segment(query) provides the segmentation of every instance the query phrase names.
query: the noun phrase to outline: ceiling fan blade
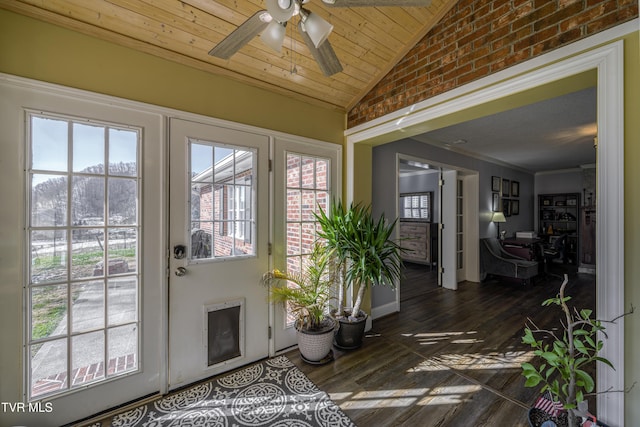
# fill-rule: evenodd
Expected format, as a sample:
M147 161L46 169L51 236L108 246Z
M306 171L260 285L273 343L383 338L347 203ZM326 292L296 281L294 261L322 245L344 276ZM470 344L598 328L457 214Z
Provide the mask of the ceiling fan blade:
M332 47L328 40L325 40L317 49L308 34L302 29L302 22L299 21L298 28L304 41L317 63L323 74L328 77L340 72L344 69L343 68Z
M431 0L322 0L327 6L338 7L384 7L388 6L399 7L426 7L431 4Z
M253 15L238 27L213 48L209 51L209 55L224 59L228 59L246 44L266 28L271 18L266 10L260 10Z

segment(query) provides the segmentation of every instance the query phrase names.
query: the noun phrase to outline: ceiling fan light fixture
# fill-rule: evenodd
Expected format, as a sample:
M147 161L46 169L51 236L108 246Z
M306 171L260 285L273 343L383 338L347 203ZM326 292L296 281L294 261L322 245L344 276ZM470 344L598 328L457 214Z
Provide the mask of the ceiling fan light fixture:
M302 22L304 31L308 34L317 49L330 35L334 27L320 16L312 12L310 12L304 9L301 9Z
M269 11L262 11L259 15L260 22L261 21L265 23L269 23L273 21L273 17L267 12Z
M285 27L286 23L281 23L274 19L270 22L262 33L261 38L263 42L277 52L281 52L282 45L284 41L286 31Z
M286 22L293 16L296 11L296 0L266 0L266 4L267 10L272 17L277 21L282 22Z

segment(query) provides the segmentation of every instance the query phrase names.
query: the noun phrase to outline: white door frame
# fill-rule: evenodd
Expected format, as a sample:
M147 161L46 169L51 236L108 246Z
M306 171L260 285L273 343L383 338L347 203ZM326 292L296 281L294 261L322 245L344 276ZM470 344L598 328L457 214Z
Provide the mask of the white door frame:
M66 424L149 394L163 393L165 379L163 333L164 311L151 309L166 306L166 296L164 292L165 226L163 117L152 109L141 109L133 103L83 91L8 75L0 73L0 89L5 133L0 137L0 150L3 160L2 194L15 202L6 206L13 212L7 216L3 210L1 216L8 226L2 229L3 239L10 243L0 248L0 262L3 272L2 297L0 301L0 324L15 326L3 329L3 348L0 352L0 401L25 404L28 384L28 374L23 367L27 365L23 341L26 328L23 310L27 303L22 287L26 280L25 264L28 259L29 248L25 247L25 232L28 215L25 211L28 191L24 170L24 158L26 138L25 110L46 111L84 119L125 124L142 128L143 134L139 167L143 170L143 196L140 213L142 228L140 248L141 293L144 299L141 312L142 320L139 372L105 380L88 387L82 387L27 405L28 411L2 412L3 421L9 424L26 424L44 426ZM154 153L145 158L145 153Z
M286 269L286 198L286 187L287 173L286 154L291 153L306 155L311 157L326 158L330 160L329 190L331 203L335 200L340 198L342 187L342 146L322 141L299 137L287 136L273 137L271 158L273 166L271 174L271 180L270 239L272 246L272 251L270 259L270 268ZM276 306L270 303L269 322L272 331L270 343L270 356L273 356L296 344L296 338L292 327L289 331L282 330L282 307Z
M354 145L358 143L384 143L421 133L420 124L529 89L591 70L597 70L597 109L599 142L599 159L597 167L597 208L599 216L597 232L597 283L607 286L597 286L596 308L599 318L612 319L624 312L624 207L624 74L624 62L623 41L615 40L638 29L636 20L569 45L414 105L350 129L346 132L347 202L353 201L354 181ZM600 354L614 364L616 371L597 369L597 391L624 389L624 319L619 319L616 324L607 327L608 343ZM599 394L597 412L600 418L612 425L624 425L624 393Z
M479 257L479 248L476 243L479 237L479 213L478 209L479 203L478 195L479 191L479 175L478 171L454 166L429 159L399 152L396 155L396 200L400 198L399 181L399 166L400 160L412 161L429 165L435 168L440 168L444 170L455 170L459 179L463 179L463 185L464 199L463 204L464 222L463 226L465 231L464 236L464 263L466 267L464 273L464 277L458 277L458 282L465 280L475 282L480 282L478 261ZM396 311L400 311L400 294L397 286L396 293ZM387 310L380 313L378 317L394 312ZM399 207L396 203L396 217L400 217Z

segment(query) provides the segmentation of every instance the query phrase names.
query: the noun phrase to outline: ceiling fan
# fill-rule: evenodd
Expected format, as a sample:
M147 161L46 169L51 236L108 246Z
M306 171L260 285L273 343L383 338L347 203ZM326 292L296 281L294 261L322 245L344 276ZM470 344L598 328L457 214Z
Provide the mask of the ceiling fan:
M343 71L342 66L327 38L333 29L332 25L321 17L302 7L311 0L265 0L267 9L258 11L214 47L208 54L223 59L228 59L261 32L261 39L270 47L280 53L285 36L286 27L290 19L299 14L298 29L303 40L325 76L330 76ZM327 6L338 7L350 7L417 6L424 7L430 5L430 0L322 0Z

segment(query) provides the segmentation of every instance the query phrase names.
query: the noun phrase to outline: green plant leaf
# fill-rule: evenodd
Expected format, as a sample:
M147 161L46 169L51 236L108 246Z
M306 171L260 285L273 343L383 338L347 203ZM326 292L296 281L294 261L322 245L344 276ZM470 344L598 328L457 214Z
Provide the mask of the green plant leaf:
M579 357L581 358L576 359L573 365L576 368L580 367L581 365L590 360L590 358L583 357Z
M565 343L561 341L554 341L553 344L553 351L560 356L562 356L566 353L567 349L567 347Z
M555 353L546 351L541 354L541 357L548 361L552 366L553 366L557 365L560 360L559 356Z
M529 328L525 328L525 334L522 338L522 342L525 344L530 344L530 345L536 342L535 337L534 337L532 332Z
M594 357L594 360L601 362L607 365L613 369L615 370L615 368L611 362L607 359L602 357L597 356L599 357Z
M591 348L596 349L597 347L596 343L593 340L590 336L585 336L584 339L590 346Z
M546 371L545 375L545 379L548 380L555 371L556 369L555 367L551 367Z
M583 381L584 383L584 387L587 392L592 392L595 386L594 380L592 378L587 372L579 369L575 371L576 377Z
M580 311L580 315L582 319L587 320L589 319L592 313L592 310L588 309L583 309L581 310Z
M589 354L588 350L580 339L576 338L575 340L574 338L574 345L575 349L581 353L588 355Z
M525 383L525 387L534 387L538 385L540 383L541 379L540 377L532 376L529 377L528 376Z

